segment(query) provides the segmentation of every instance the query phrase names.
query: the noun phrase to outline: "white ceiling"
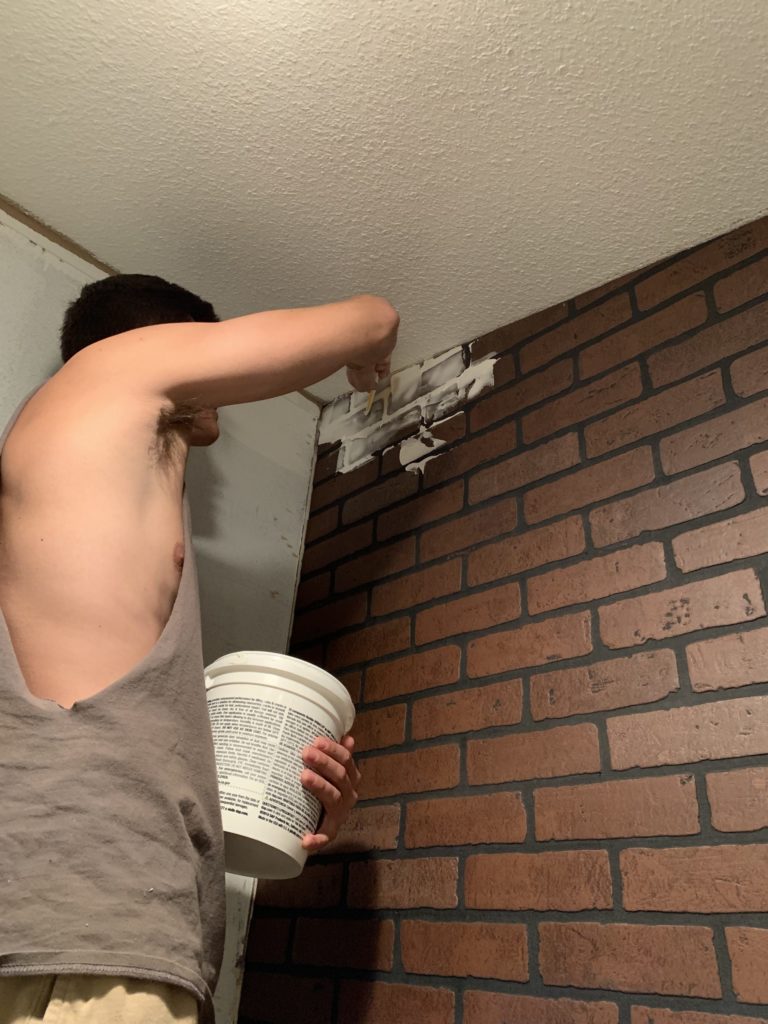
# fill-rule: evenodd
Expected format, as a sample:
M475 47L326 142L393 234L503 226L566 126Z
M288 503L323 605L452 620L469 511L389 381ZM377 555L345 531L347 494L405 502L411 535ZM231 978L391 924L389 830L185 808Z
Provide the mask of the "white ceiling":
M0 192L118 269L161 274L205 295L225 317L267 308L316 304L365 290L385 294L401 311L401 340L394 368L406 366L768 212L768 60L768 4L761 0L338 0L5 0L0 28ZM345 389L343 373L311 389L325 401Z

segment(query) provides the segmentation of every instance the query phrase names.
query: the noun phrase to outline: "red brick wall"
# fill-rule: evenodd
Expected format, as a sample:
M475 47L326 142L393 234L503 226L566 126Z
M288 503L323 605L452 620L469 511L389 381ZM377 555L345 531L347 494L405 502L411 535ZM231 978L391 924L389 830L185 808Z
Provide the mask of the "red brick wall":
M334 451L320 455L293 651L341 676L358 703L357 739L364 779L360 804L342 842L294 882L261 884L249 948L241 1021L325 1024L757 1024L768 1007L768 621L764 599L768 564L768 219L481 338L471 347L474 359L499 351L495 389L466 406L450 431L452 442L418 474L404 471L394 450L347 475L333 476Z

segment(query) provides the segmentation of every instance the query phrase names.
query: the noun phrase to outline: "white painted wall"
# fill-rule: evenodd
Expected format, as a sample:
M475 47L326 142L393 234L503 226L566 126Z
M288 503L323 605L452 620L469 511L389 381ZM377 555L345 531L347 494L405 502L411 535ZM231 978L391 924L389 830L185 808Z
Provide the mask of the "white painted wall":
M314 457L318 407L296 393L257 403L220 409L220 439L211 447L191 451L186 479L194 518L195 547L199 571L206 662L239 648L285 652L290 634L295 590L299 574Z
M287 649L303 544L313 466L318 408L300 396L290 395L267 402L221 410L221 439L211 448L192 452L187 477L200 579L204 651L207 662L234 649L250 648L283 651ZM3 425L23 396L59 367L58 333L65 310L86 282L103 277L105 273L0 211L0 419ZM227 938L223 968L216 994L217 1024L235 1024L254 883L236 876L227 875Z
M104 272L43 237L0 210L0 356L2 363L0 378L0 418L3 426L23 396L58 368L61 363L58 348L58 333L66 307L79 293L85 283L105 277Z

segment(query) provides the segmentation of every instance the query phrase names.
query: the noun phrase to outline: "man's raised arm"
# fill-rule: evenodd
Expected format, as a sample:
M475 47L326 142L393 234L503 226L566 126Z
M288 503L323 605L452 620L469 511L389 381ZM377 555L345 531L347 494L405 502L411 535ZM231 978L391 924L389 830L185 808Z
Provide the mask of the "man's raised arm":
M194 402L215 407L266 399L308 387L344 367L353 365L355 381L375 381L376 369L386 370L400 324L396 309L383 297L367 294L314 307L266 311L214 323L191 322L155 325L130 331L88 346L67 363L85 376L119 379L121 387L136 388L181 402Z

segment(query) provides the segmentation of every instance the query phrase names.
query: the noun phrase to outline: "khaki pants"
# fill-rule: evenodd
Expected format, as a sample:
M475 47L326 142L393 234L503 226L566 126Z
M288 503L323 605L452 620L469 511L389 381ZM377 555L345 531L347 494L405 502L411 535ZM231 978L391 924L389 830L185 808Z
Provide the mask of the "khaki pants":
M73 974L0 977L0 1024L148 1024L198 1024L198 1002L192 994L179 986L145 980L110 976Z

